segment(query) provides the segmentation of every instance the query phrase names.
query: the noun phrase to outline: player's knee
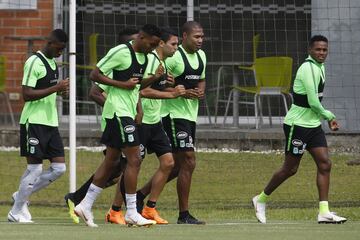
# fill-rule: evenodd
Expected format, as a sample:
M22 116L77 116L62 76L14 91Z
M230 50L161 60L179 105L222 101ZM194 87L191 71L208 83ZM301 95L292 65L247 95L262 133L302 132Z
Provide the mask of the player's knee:
M53 173L56 177L60 177L62 175L66 172L66 167L65 163L52 163L51 166L52 170L53 168Z
M185 163L184 161L185 166L188 170L193 171L195 169L196 165L195 156L193 152L191 152L187 153L189 152L185 153Z
M170 159L166 159L166 161L162 161L160 166L163 171L170 172L174 167L175 166L175 162L173 158L168 158Z
M322 159L319 165L319 167L318 167L320 172L326 173L331 171L332 163L330 159L326 158L327 159Z

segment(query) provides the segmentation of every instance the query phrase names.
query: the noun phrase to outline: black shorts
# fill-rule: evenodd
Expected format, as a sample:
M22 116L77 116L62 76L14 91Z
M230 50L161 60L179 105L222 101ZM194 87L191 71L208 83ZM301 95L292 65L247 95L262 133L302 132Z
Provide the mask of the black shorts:
M173 152L172 151L170 141L162 126L161 122L159 122L155 124L144 124L144 123L139 126L140 145L141 155L143 159L145 156L145 152L150 153L148 154L154 153L159 157L163 155L164 154Z
M129 117L119 117L115 116L111 119L106 119L106 124L105 129L101 138L101 142L107 146L121 150L123 148L127 146L139 146L139 141L138 130L136 125L133 119Z
M34 124L28 123L26 124L20 124L20 148L21 156L29 157L33 157L37 159L51 159L57 157L64 157L64 146L57 127L48 126L39 124Z
M172 146L173 152L184 151L194 151L195 136L196 128L196 124L195 122L184 119L174 119L170 118L170 115L165 116L167 117L162 118L163 127L164 127L166 133L170 140Z
M305 150L305 149L309 149L317 147L327 147L327 143L324 132L320 126L313 128L309 128L301 127L296 125L290 126L284 123L283 127L286 139L285 152L293 154L293 155L302 156Z

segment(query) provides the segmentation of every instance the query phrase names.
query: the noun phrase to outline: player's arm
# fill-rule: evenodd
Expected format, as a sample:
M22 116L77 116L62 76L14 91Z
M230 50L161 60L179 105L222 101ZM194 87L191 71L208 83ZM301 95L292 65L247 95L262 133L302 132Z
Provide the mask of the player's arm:
M98 85L94 84L91 88L89 92L89 97L95 102L102 107L104 106L106 99L104 95L103 94L104 90L99 87Z
M159 64L157 68L153 74L149 75L149 77L147 78L142 79L141 84L141 88L139 89L143 89L149 86L160 78L165 72L165 70L162 64Z
M310 107L314 112L318 114L324 119L329 121L335 119L335 115L330 111L325 109L322 105L320 101L319 102L317 84L312 73L311 66L309 65L313 63L306 63L304 70L302 71L300 77L306 90L307 99Z
M36 56L31 56L26 62L24 66L24 73L22 83L22 93L24 101L35 101L50 95L57 92L61 93L69 91L69 79L65 79L60 81L55 85L48 88L42 89L35 89L38 79L40 79L46 75L46 72L43 71L41 67L39 69L40 59Z
M139 81L137 78L130 78L129 80L125 81L114 80L106 76L102 73L98 67L97 67L91 71L90 76L90 80L96 82L107 85L130 90L134 89L136 85Z
M176 98L176 97L184 95L186 91L183 85L179 85L174 88L168 88L164 91L161 91L148 87L140 91L141 97L143 97L153 99L169 99Z
M24 85L22 87L22 92L24 101L33 101L38 100L45 97L57 92L67 92L69 89L69 79L67 78L68 79L61 80L55 85L48 88L42 89L36 89L32 87Z
M128 90L134 89L139 80L136 78L127 79L119 80L115 80L108 77L104 74L111 72L115 69L123 67L124 62L123 59L127 57L128 49L126 48L121 49L113 48L99 61L95 69L92 70L90 74L90 80L102 84L117 87L117 88L130 89Z
M137 113L135 117L135 123L139 125L140 124L142 123L143 113L142 105L141 100L141 96L139 95L138 103L137 104L136 109Z

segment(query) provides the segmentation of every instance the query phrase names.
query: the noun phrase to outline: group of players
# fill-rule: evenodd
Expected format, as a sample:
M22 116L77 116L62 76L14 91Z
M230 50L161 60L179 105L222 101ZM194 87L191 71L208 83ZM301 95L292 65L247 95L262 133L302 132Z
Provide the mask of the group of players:
M204 31L200 24L194 21L190 21L183 24L181 45L175 31L167 28L161 29L151 24L144 25L139 31L127 29L120 34L119 45L111 49L97 64L90 74L90 79L96 83L90 90L90 97L103 108L101 142L107 147L104 151L105 158L90 179L75 192L66 194L65 199L68 206L70 217L77 224L80 216L89 227L97 227L92 212L92 207L96 199L104 188L117 184L116 192L112 206L106 215L106 221L111 223L144 226L169 223L156 211L156 203L166 183L176 178L179 209L178 224L206 224L189 213L189 196L192 176L195 166L194 143L199 100L204 96L205 82L206 55L201 49L204 38ZM28 201L31 194L47 186L61 176L66 170L63 145L58 130L58 120L56 106L56 94L67 95L69 90L69 79L59 80L58 68L54 59L62 54L68 40L67 35L63 30L57 29L52 31L44 48L28 59L24 65L23 92L25 103L20 120L20 135L21 155L27 158L27 168L21 178L19 188L13 195L14 204L8 215L9 222L33 222L28 207ZM265 210L267 198L280 184L295 173L305 149L309 151L316 162L318 171L317 184L319 191L320 206L318 218L319 223L342 223L347 220L329 211L327 200L331 165L324 133L321 128L321 119L327 119L332 130L339 129L334 114L323 108L320 102L325 81L324 64L327 53L327 39L322 36L314 36L310 41L308 59L301 65L294 82L294 103L285 119L284 130L286 137L285 162L281 169L275 173L263 192L253 198L253 203L258 221L266 224ZM137 190L137 180L142 160L147 152L156 154L159 160L159 167L150 179L141 189ZM51 161L49 169L42 171L42 162L45 158ZM121 208L125 202L127 212L123 215Z

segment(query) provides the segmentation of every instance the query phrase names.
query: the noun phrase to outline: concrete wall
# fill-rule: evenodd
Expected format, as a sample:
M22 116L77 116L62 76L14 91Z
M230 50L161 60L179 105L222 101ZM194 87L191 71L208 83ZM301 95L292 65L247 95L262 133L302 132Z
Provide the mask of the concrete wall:
M312 34L322 34L328 37L329 41L329 54L326 66L326 77L325 95L323 103L325 107L334 112L341 125L343 130L356 131L360 131L360 98L359 94L360 88L360 0L312 0Z

